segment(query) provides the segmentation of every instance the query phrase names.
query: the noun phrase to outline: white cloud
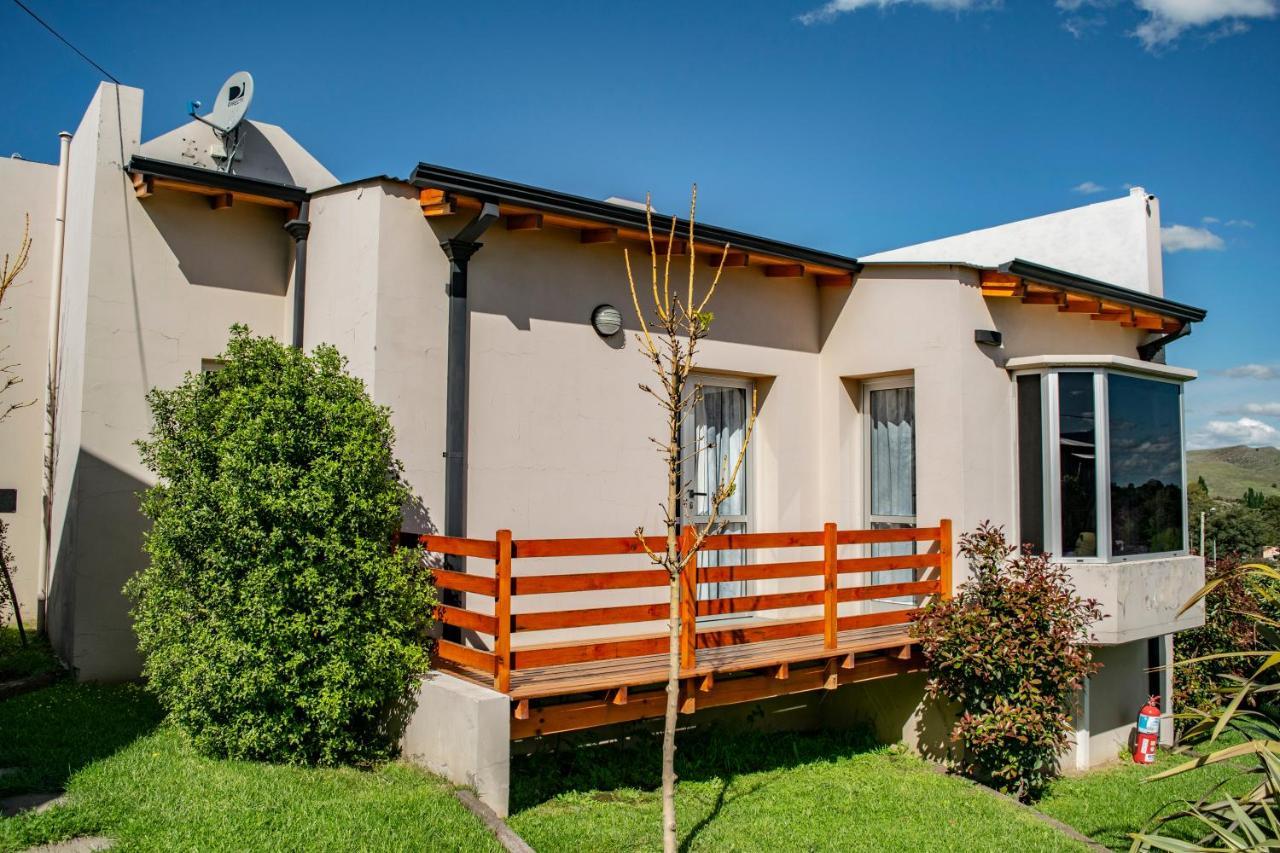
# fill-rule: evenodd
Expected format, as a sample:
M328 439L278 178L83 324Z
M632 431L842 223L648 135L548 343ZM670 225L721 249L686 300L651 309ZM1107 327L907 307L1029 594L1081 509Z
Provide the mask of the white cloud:
M1169 46L1187 31L1207 28L1205 34L1208 39L1215 40L1248 31L1250 20L1268 19L1280 15L1280 0L1127 0L1138 10L1147 14L1132 33L1149 51L1156 52ZM1056 0L1055 5L1063 14L1063 27L1078 38L1105 23L1105 10L1126 0Z
M1223 375L1230 378L1243 378L1261 380L1272 380L1280 378L1280 367L1254 363L1250 363L1229 368L1222 371Z
M1245 414L1262 416L1267 417L1280 417L1280 402L1267 402L1265 403L1247 403L1240 407L1239 411Z
M798 16L798 20L805 25L826 22L843 13L855 12L864 8L873 7L883 9L901 5L918 5L937 11L960 12L994 7L1000 5L1000 0L829 0L821 6Z
M1210 224L1216 224L1220 222L1218 218L1210 216L1204 216L1201 220L1203 224L1209 225Z
M1161 242L1165 251L1169 252L1211 250L1219 251L1225 249L1225 244L1222 238L1205 228L1174 224L1161 228Z
M1157 50L1174 42L1187 30L1209 26L1216 27L1211 36L1220 37L1245 31L1248 26L1247 19L1268 19L1280 14L1280 0L1132 0L1138 8L1148 13L1148 18L1138 25L1134 34L1148 50Z
M1074 193L1086 195L1094 194L1106 191L1106 187L1091 181L1085 181L1071 188Z
M1235 444L1243 444L1252 446L1273 445L1280 443L1280 431L1270 425L1250 417L1241 417L1233 421L1209 421L1202 430L1191 437L1191 444L1201 448L1214 447Z
M1250 220L1244 219L1231 219L1224 224L1228 227L1241 227L1250 229L1255 228L1255 223Z

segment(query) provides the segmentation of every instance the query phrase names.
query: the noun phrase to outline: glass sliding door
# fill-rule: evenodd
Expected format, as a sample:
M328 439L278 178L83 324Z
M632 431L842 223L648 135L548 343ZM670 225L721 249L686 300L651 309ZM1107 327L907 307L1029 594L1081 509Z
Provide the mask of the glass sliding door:
M916 458L914 389L910 379L866 382L864 396L867 485L867 524L872 529L908 528L916 526ZM892 556L909 555L915 552L914 542L880 543L871 545L871 556ZM913 568L871 573L870 584L902 583L916 580ZM891 599L895 604L910 603L909 597Z
M683 463L682 467L684 523L706 524L712 510L712 496L728 482L744 442L751 398L751 381L716 377L693 377L692 384L701 388L701 394L697 393L682 426ZM724 533L749 532L750 496L749 490L751 462L749 450L738 473L734 493L719 506L718 525ZM698 595L701 599L738 597L747 594L745 581L699 584ZM698 556L698 566L741 565L748 559L746 551L703 551Z

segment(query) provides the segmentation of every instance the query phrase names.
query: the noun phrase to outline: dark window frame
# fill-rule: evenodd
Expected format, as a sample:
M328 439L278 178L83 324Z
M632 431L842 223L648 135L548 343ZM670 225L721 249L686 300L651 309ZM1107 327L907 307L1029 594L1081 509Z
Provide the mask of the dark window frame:
M1013 375L1015 446L1015 480L1017 495L1015 502L1019 539L1023 538L1023 510L1034 503L1034 498L1024 494L1028 487L1035 488L1035 477L1024 477L1022 461L1024 450L1019 421L1019 380L1028 376L1039 376L1041 412L1040 425L1042 516L1043 542L1039 544L1058 561L1069 563L1114 563L1185 555L1190 552L1186 526L1186 448L1184 379L1114 367L1061 365L1018 371ZM1178 387L1178 422L1180 450L1182 511L1182 543L1178 550L1129 554L1113 554L1111 472L1110 379L1112 375L1168 384ZM1094 421L1096 508L1097 518L1096 556L1063 557L1061 512L1060 419L1059 376L1071 374L1091 374L1094 378Z

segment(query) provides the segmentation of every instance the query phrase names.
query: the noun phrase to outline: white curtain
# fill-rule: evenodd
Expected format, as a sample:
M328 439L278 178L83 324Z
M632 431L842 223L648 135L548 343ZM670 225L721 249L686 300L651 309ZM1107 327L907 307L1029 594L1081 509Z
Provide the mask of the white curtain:
M914 431L914 398L913 387L873 390L870 395L871 437L871 500L870 515L875 516L915 516L915 454Z
M878 529L914 526L916 510L915 482L914 389L909 387L870 391L870 504L871 526ZM911 569L872 572L871 584L912 582L915 578L915 571ZM874 544L871 550L872 556L900 556L915 553L914 544L909 542ZM895 606L910 603L911 599L907 597L888 600ZM873 520L884 516L906 517L899 521ZM873 602L870 609L878 609Z
M746 410L746 391L740 387L703 387L701 399L696 402L694 414L696 458L694 477L693 514L700 517L709 514L711 497L731 476L734 463L742 449L745 432ZM720 516L738 516L746 513L745 492L741 487L743 471L739 471L739 487L720 507Z

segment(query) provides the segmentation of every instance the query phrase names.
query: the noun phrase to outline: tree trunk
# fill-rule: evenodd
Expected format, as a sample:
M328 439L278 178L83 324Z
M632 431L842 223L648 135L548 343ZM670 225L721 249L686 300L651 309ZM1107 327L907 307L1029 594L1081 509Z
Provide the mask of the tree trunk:
M679 580L677 575L670 584L670 604L672 616L669 620L670 636L669 664L667 684L666 710L663 735L662 766L663 842L664 853L676 853L678 848L675 803L675 737L678 718L680 657L679 644L680 620L679 616L680 594Z

